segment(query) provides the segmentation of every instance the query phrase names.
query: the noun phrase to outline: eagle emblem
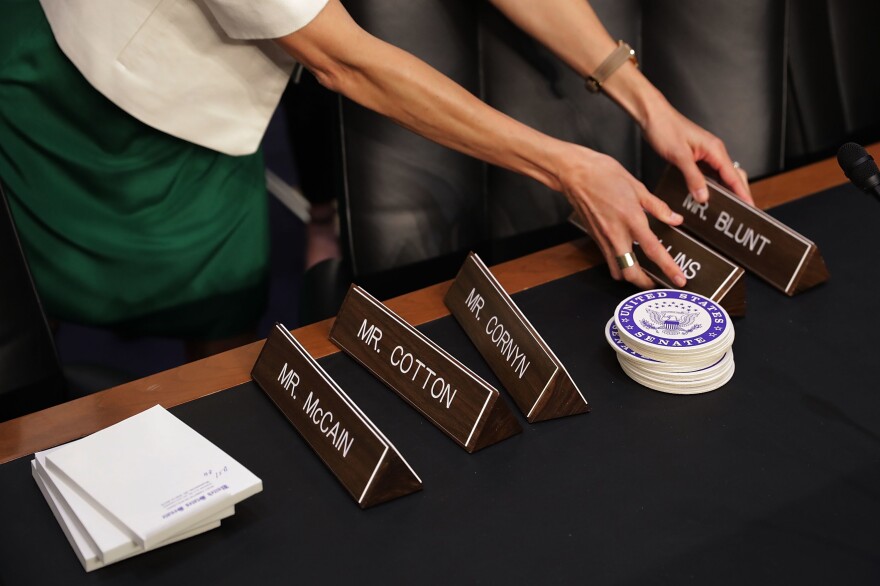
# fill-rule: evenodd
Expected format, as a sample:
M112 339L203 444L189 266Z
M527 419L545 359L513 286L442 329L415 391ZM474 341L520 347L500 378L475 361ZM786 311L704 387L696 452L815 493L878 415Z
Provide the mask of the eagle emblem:
M648 315L649 319L642 319L640 324L644 327L655 332L670 335L681 335L689 333L699 326L693 324L697 317L696 313L669 311L664 310L660 311L646 307L645 310Z

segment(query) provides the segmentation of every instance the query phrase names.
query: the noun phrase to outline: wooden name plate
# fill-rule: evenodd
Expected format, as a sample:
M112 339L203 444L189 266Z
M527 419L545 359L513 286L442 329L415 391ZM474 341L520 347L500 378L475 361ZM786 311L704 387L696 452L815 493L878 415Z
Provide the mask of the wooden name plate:
M473 452L523 431L517 420L495 389L446 352L359 287L353 285L349 290L330 332L330 339L372 373L467 451Z
M587 412L591 408L562 364L477 255L470 253L445 297L445 303L530 423Z
M271 332L251 373L253 378L335 475L361 507L366 508L422 489L421 480L392 444L283 326L277 324Z
M698 204L690 196L683 177L678 169L670 167L654 192L674 210L685 217L683 227L721 253L759 276L788 295L793 295L828 280L829 275L823 259L814 243L761 210L743 202L727 189L710 177L706 177L710 199L704 204Z
M687 279L686 290L699 294L721 304L730 315L737 316L745 315L746 305L746 293L743 269L681 230L649 217L648 219L650 227L681 269ZM640 246L634 243L634 252L642 269L656 282L668 288L677 289L654 262L649 259ZM585 228L577 215L573 214L570 219L573 224L586 232Z
M730 315L739 316L745 315L746 308L745 271L740 267L676 227L670 226L653 218L649 218L649 226L682 270L688 281L685 289L706 297L722 305ZM677 288L670 282L660 268L647 257L640 246L636 246L634 252L642 268L656 282L668 288Z

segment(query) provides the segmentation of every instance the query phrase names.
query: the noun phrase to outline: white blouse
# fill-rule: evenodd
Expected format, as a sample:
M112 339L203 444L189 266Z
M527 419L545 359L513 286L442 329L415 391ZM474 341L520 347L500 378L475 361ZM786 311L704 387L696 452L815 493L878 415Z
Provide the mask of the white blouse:
M40 0L59 46L92 86L129 114L158 130L202 146L232 155L255 153L296 62L270 39L286 35L308 24L324 7L328 0Z

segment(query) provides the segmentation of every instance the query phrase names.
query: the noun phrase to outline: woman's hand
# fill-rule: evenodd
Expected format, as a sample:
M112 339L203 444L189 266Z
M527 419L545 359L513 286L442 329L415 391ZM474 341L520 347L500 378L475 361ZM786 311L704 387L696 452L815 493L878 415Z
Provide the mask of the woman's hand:
M744 171L735 166L721 140L685 117L672 107L666 100L662 99L656 108L650 110L643 125L643 135L657 153L683 173L689 192L696 201L703 204L709 197L704 177L697 165L698 161L704 161L718 172L723 182L740 198L750 204L754 204Z
M679 225L684 218L671 210L667 204L652 194L613 158L576 145L566 144L560 158L560 165L558 173L559 189L569 200L604 255L614 280L624 279L643 289L653 287L654 283L637 264L623 270L618 265L617 258L633 250L634 242L638 242L644 252L676 286L681 287L687 283L681 270L649 227L645 211L668 225Z
M603 92L617 103L640 124L647 140L662 157L680 169L694 198L702 204L709 196L705 181L696 164L703 160L716 170L725 184L744 201L753 203L746 179L735 168L722 142L717 138L680 114L631 62L627 61L614 72L602 85ZM590 76L617 46L617 42L607 32L589 3L584 0L490 0L498 9L530 35L541 42L557 55L582 77Z

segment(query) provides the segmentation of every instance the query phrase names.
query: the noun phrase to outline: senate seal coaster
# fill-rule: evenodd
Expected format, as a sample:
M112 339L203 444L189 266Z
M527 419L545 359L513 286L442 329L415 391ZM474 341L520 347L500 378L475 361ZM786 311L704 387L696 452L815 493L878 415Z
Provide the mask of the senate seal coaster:
M729 316L722 307L706 297L686 291L659 289L632 295L620 303L605 328L605 339L615 351L622 370L633 380L653 390L676 394L694 394L712 391L726 384L733 375L735 368L732 349L734 330Z
M614 319L621 340L628 346L646 358L667 362L685 363L705 362L711 357L720 358L733 342L733 329L731 320L725 310L719 305L707 298L690 292L667 289L659 289L635 294L622 301L615 310Z
M716 377L723 371L729 368L733 360L733 356L732 351L728 351L723 357L711 366L691 371L667 371L657 370L631 362L618 355L618 360L627 371L637 373L646 377L658 379L664 382L673 383L693 383L705 381Z
M717 364L723 357L719 358L714 355L703 361L695 361L685 364L670 362L664 362L643 356L628 346L620 339L619 332L613 318L606 324L605 333L606 341L618 354L619 359L624 360L635 367L641 367L648 371L670 373L691 373L698 370L709 368Z
M670 382L655 378L646 376L640 373L632 371L625 364L621 364L624 371L631 379L648 388L661 392L672 394L699 394L709 392L717 389L724 385L732 378L735 368L735 364L731 361L726 368L721 371L715 376L709 379L701 380L688 383L676 382Z

